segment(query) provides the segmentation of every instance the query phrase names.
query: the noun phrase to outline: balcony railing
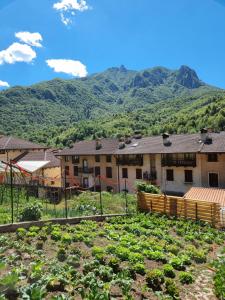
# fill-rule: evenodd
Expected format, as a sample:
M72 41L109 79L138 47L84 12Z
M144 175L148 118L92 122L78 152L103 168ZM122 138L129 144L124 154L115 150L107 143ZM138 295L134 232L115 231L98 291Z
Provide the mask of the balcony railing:
M82 167L84 168L78 168L78 172L81 173L88 174L92 174L94 172L94 168Z
M173 166L180 167L184 167L188 166L192 167L196 167L196 159L172 159L162 158L162 162L161 160L162 167L168 166L169 167Z
M136 166L143 166L143 158L132 159L122 158L117 158L117 165L121 165Z

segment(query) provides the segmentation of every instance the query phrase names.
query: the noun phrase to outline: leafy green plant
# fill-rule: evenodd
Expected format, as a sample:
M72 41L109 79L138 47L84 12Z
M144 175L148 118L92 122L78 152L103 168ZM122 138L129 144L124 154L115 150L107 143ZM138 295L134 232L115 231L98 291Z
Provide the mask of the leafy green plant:
M165 276L171 278L175 278L176 274L175 275L174 269L172 265L167 264L163 266L163 271Z
M135 270L133 271L139 274L144 275L145 275L146 271L145 265L142 263L134 263L136 264L132 265L132 270Z
M60 248L57 253L57 256L58 260L62 262L66 260L67 256L66 250L64 248Z
M146 184L145 182L137 182L136 185L136 187L139 192L143 192L155 194L160 194L160 190L159 188L155 186L150 184Z
M40 220L42 216L42 212L43 208L41 202L39 201L34 201L36 202L26 204L26 205L23 209L21 213L20 221L36 221Z
M148 286L152 288L154 290L160 290L161 288L161 284L165 283L164 282L164 275L162 271L158 269L154 269L149 271L146 273L146 279Z
M179 299L179 291L175 283L171 278L167 278L165 282L166 292L168 294L174 299Z
M172 266L174 269L181 271L185 270L185 266L183 260L177 257L173 257L175 258L172 258L169 262Z
M180 282L183 284L190 284L194 282L194 279L191 273L187 272L180 272L179 277Z

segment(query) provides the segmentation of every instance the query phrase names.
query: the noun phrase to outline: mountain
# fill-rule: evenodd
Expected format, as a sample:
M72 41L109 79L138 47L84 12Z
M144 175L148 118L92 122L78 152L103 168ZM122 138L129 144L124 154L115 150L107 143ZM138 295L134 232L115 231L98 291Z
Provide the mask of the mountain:
M114 136L118 134L132 133L137 128L148 134L157 134L168 127L168 131L176 132L182 130L181 124L184 131L198 130L195 119L192 126L179 121L181 115L183 120L191 112L187 120L188 124L192 115L198 111L215 103L224 101L224 91L206 84L198 78L196 72L187 66L182 66L177 70L172 70L162 67L157 67L140 71L128 70L123 66L110 68L103 72L80 79L67 80L57 79L36 84L29 87L14 87L0 92L0 110L1 114L0 125L0 131L5 134L11 134L23 137L41 143L60 146L67 145L76 139L91 138L97 136Z

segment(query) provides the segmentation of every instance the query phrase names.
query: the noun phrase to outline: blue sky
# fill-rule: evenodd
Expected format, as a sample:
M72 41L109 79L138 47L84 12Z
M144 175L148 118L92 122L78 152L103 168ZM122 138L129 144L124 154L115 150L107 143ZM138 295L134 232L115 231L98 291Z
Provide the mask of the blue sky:
M20 0L0 0L0 85L29 85L40 81L52 79L57 77L68 78L83 76L104 70L110 67L124 65L129 69L139 70L159 65L174 69L185 64L195 69L203 81L225 89L225 0L85 0ZM33 35L28 36L24 33L39 33L42 40ZM75 4L72 9L68 2ZM13 53L13 57L9 56Z

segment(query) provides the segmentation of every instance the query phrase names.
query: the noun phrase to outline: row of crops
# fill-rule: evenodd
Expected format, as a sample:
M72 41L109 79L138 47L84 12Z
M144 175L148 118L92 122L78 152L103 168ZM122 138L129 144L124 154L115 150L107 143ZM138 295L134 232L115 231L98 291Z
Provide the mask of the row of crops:
M41 228L34 226L27 230L19 228L16 233L0 235L0 299L29 299L33 300L46 299L56 300L85 299L93 300L128 299L225 299L224 265L225 247L225 232L219 231L207 225L194 223L190 221L171 219L164 216L138 214L132 217L119 217L110 219L105 222L83 221L76 226L48 224Z

